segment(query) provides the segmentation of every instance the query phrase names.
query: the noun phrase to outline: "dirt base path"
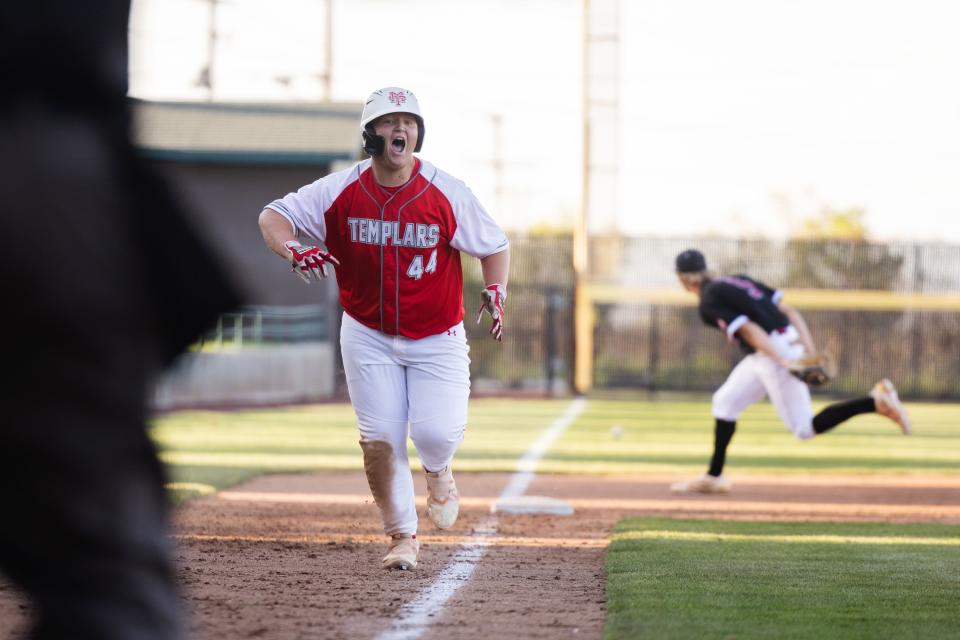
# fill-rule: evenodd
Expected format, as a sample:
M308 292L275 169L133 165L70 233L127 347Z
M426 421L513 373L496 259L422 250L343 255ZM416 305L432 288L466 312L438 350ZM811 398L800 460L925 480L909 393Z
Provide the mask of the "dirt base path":
M474 530L489 517L491 507L510 477L504 474L460 474L457 479L463 498L461 519L449 534L440 534L423 518L421 563L414 572L384 571L378 567L386 546L376 509L360 472L266 476L213 496L191 501L176 511L176 557L194 635L203 640L251 638L287 639L372 638L389 629L404 606L435 580L463 543L479 539ZM672 477L603 477L537 476L526 494L564 499L575 508L574 516L497 514L496 534L483 540L489 545L468 579L451 582L456 591L420 637L448 640L495 637L542 638L601 638L605 609L603 562L610 528L624 516L657 515L676 517L960 523L960 478L916 476L855 478L817 476L806 478L741 478L730 496L673 496L667 489ZM0 583L0 637L8 637L25 621L22 599ZM417 478L418 491L423 492L423 479Z

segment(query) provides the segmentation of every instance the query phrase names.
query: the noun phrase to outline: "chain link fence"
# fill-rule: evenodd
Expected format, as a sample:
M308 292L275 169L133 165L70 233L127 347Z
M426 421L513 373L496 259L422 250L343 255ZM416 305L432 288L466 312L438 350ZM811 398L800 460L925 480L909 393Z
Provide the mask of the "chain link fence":
M829 303L802 310L819 347L829 349L837 359L840 375L823 392L841 395L863 393L881 376L893 378L904 397L960 400L960 246L800 240L781 242L759 240L615 237L592 238L590 281L625 293L614 302L595 303L593 373L594 389L715 390L741 356L738 349L698 319L693 296L683 297L672 268L675 254L694 246L705 253L711 270L724 274L744 273L787 291L824 292ZM574 354L572 238L561 235L512 237L512 260L503 343L497 344L488 334L488 318L476 325L482 282L478 260L464 257L466 327L471 347L473 385L477 392L569 393ZM341 310L335 304L294 307L253 307L226 315L202 340L207 345L226 344L237 346L326 341L336 344ZM335 349L334 374L339 395L345 393L339 350ZM637 290L671 292L674 300L651 302ZM874 293L863 306L856 293ZM933 307L922 302L937 299Z
M672 268L675 255L686 248L696 247L706 254L709 268L719 274L745 273L776 288L841 292L830 298L837 307L802 309L818 347L830 350L837 357L839 376L822 392L843 395L865 393L880 376L893 378L904 397L960 400L960 247L943 245L871 244L865 242L796 240L784 242L725 239L661 239L657 238L594 238L592 252L593 281L624 287L655 289L679 288ZM638 388L654 390L715 390L741 356L738 349L700 321L695 307L629 300L597 305L594 339L594 388ZM873 297L860 308L856 292L889 292L889 297ZM923 301L937 297L937 308L924 308ZM911 294L909 298L897 298L896 294Z

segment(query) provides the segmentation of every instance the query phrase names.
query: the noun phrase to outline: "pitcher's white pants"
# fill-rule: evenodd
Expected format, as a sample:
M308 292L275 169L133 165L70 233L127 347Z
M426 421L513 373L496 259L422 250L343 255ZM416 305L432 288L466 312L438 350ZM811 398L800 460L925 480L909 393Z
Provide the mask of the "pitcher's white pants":
M756 352L743 358L732 371L725 382L714 394L712 405L713 417L733 423L746 408L768 396L783 422L793 434L802 439L812 438L815 434L812 423L813 415L810 392L808 386L766 355ZM780 354L790 360L802 357L804 352L797 330L791 325L782 332L773 332L768 336Z
M439 471L449 464L464 435L470 387L468 346L462 322L443 333L416 340L398 336L391 336L367 327L344 312L341 330L341 349L349 394L357 417L367 474L388 535L417 533L417 520L413 480L407 453L408 434L412 440L423 466L432 471Z

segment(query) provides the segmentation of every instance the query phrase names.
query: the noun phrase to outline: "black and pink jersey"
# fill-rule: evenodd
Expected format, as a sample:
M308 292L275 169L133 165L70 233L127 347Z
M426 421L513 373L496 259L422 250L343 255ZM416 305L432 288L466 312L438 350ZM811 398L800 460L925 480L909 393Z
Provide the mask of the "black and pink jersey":
M782 292L744 275L718 277L705 283L700 293L699 314L704 323L717 328L724 332L731 341L736 340L745 352L754 352L753 348L737 338L736 333L747 321L752 321L769 333L786 328L790 324L788 317L777 307L782 297Z
M506 250L509 240L465 184L419 158L409 181L398 188L387 189L375 182L369 158L345 170L333 173L267 205L290 221L298 237L306 234L323 243L340 264L336 268L340 302L346 312L361 323L385 333L417 339L443 332L463 320L463 279L459 252L481 258Z

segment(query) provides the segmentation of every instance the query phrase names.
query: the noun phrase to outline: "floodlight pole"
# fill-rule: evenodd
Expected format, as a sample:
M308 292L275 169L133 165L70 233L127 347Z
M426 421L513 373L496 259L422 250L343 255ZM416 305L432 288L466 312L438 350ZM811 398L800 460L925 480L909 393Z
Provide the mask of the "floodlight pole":
M593 311L588 289L589 249L589 229L588 218L590 198L590 156L591 152L590 129L590 0L583 0L582 33L582 159L581 177L582 181L581 206L573 230L574 310L574 346L573 391L578 394L588 393L592 387L593 349Z
M620 0L583 0L582 35L582 199L579 215L575 223L573 235L574 299L574 347L573 388L577 394L589 393L593 386L595 315L591 284L598 277L610 278L609 265L616 264L617 256L608 253L616 248L619 189ZM598 253L596 263L590 254L591 228L601 227L608 236L607 246Z

